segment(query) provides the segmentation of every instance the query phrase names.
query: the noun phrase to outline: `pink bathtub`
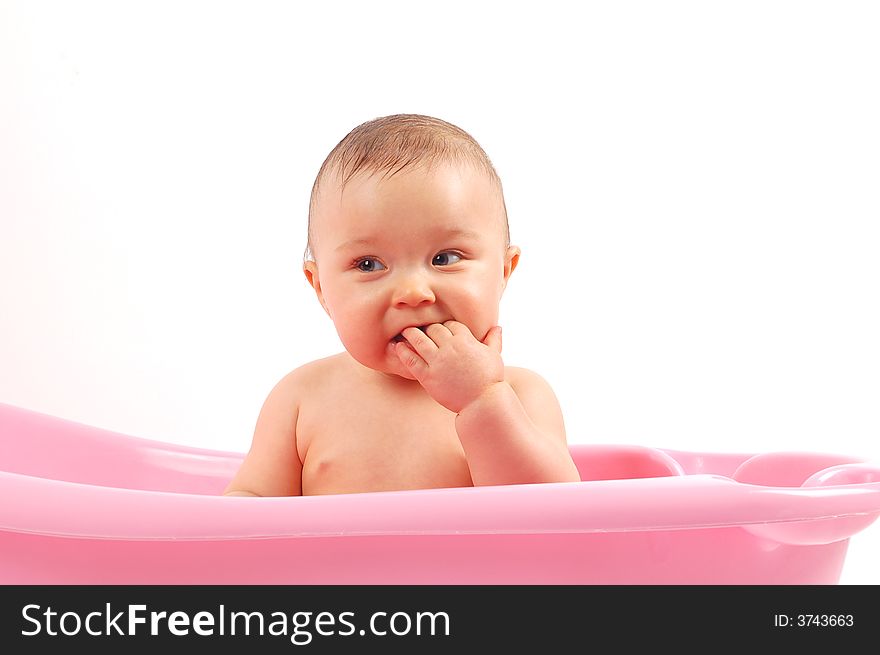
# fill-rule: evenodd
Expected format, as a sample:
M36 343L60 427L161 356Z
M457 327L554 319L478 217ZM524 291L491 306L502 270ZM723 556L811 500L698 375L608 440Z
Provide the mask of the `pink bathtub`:
M238 498L219 495L239 465L242 454L191 448L119 434L0 403L0 584L831 584L839 581L849 537L870 525L880 513L880 469L846 456L810 453L729 454L681 452L637 446L572 445L583 482L285 498Z

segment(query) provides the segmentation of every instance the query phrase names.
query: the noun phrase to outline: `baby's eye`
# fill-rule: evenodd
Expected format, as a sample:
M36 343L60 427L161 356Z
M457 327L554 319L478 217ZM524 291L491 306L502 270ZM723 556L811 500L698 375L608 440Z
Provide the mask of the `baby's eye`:
M432 261L432 265L437 266L448 266L457 263L462 260L460 254L453 252L442 252L436 255L435 255Z
M355 267L362 272L374 272L382 270L386 268L378 259L371 257L365 257L356 260Z

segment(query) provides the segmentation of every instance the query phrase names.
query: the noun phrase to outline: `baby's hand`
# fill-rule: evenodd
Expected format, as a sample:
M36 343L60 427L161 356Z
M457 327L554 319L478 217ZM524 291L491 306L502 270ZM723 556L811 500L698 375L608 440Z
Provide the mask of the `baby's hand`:
M407 328L401 332L407 343L394 343L395 352L400 361L435 401L457 414L490 387L504 380L504 366L501 356L501 328L496 326L489 330L483 342L477 340L466 325L453 321L428 325L424 332L417 328Z

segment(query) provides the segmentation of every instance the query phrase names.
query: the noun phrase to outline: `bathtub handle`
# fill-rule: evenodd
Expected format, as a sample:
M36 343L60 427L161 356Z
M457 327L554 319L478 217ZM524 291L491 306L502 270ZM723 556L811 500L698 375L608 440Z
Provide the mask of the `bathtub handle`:
M868 527L880 516L880 512L868 512L862 514L802 521L770 523L744 526L750 533L782 543L794 545L815 545L826 544L846 539ZM856 492L860 487L866 491L880 486L880 464L868 462L852 462L827 467L812 474L801 485L802 489L840 487L847 487Z

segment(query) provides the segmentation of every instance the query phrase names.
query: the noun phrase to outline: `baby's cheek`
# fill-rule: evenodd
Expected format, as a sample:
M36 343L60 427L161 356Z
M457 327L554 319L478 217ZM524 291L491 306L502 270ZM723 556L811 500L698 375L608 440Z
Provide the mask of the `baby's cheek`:
M480 306L473 314L461 322L466 324L476 338L482 341L491 328L497 324L499 313L497 309L490 306Z
M363 331L348 329L337 330L340 339L345 349L358 360L363 362L364 359L374 358L379 354L381 357L381 352L377 352L376 344L371 341Z

